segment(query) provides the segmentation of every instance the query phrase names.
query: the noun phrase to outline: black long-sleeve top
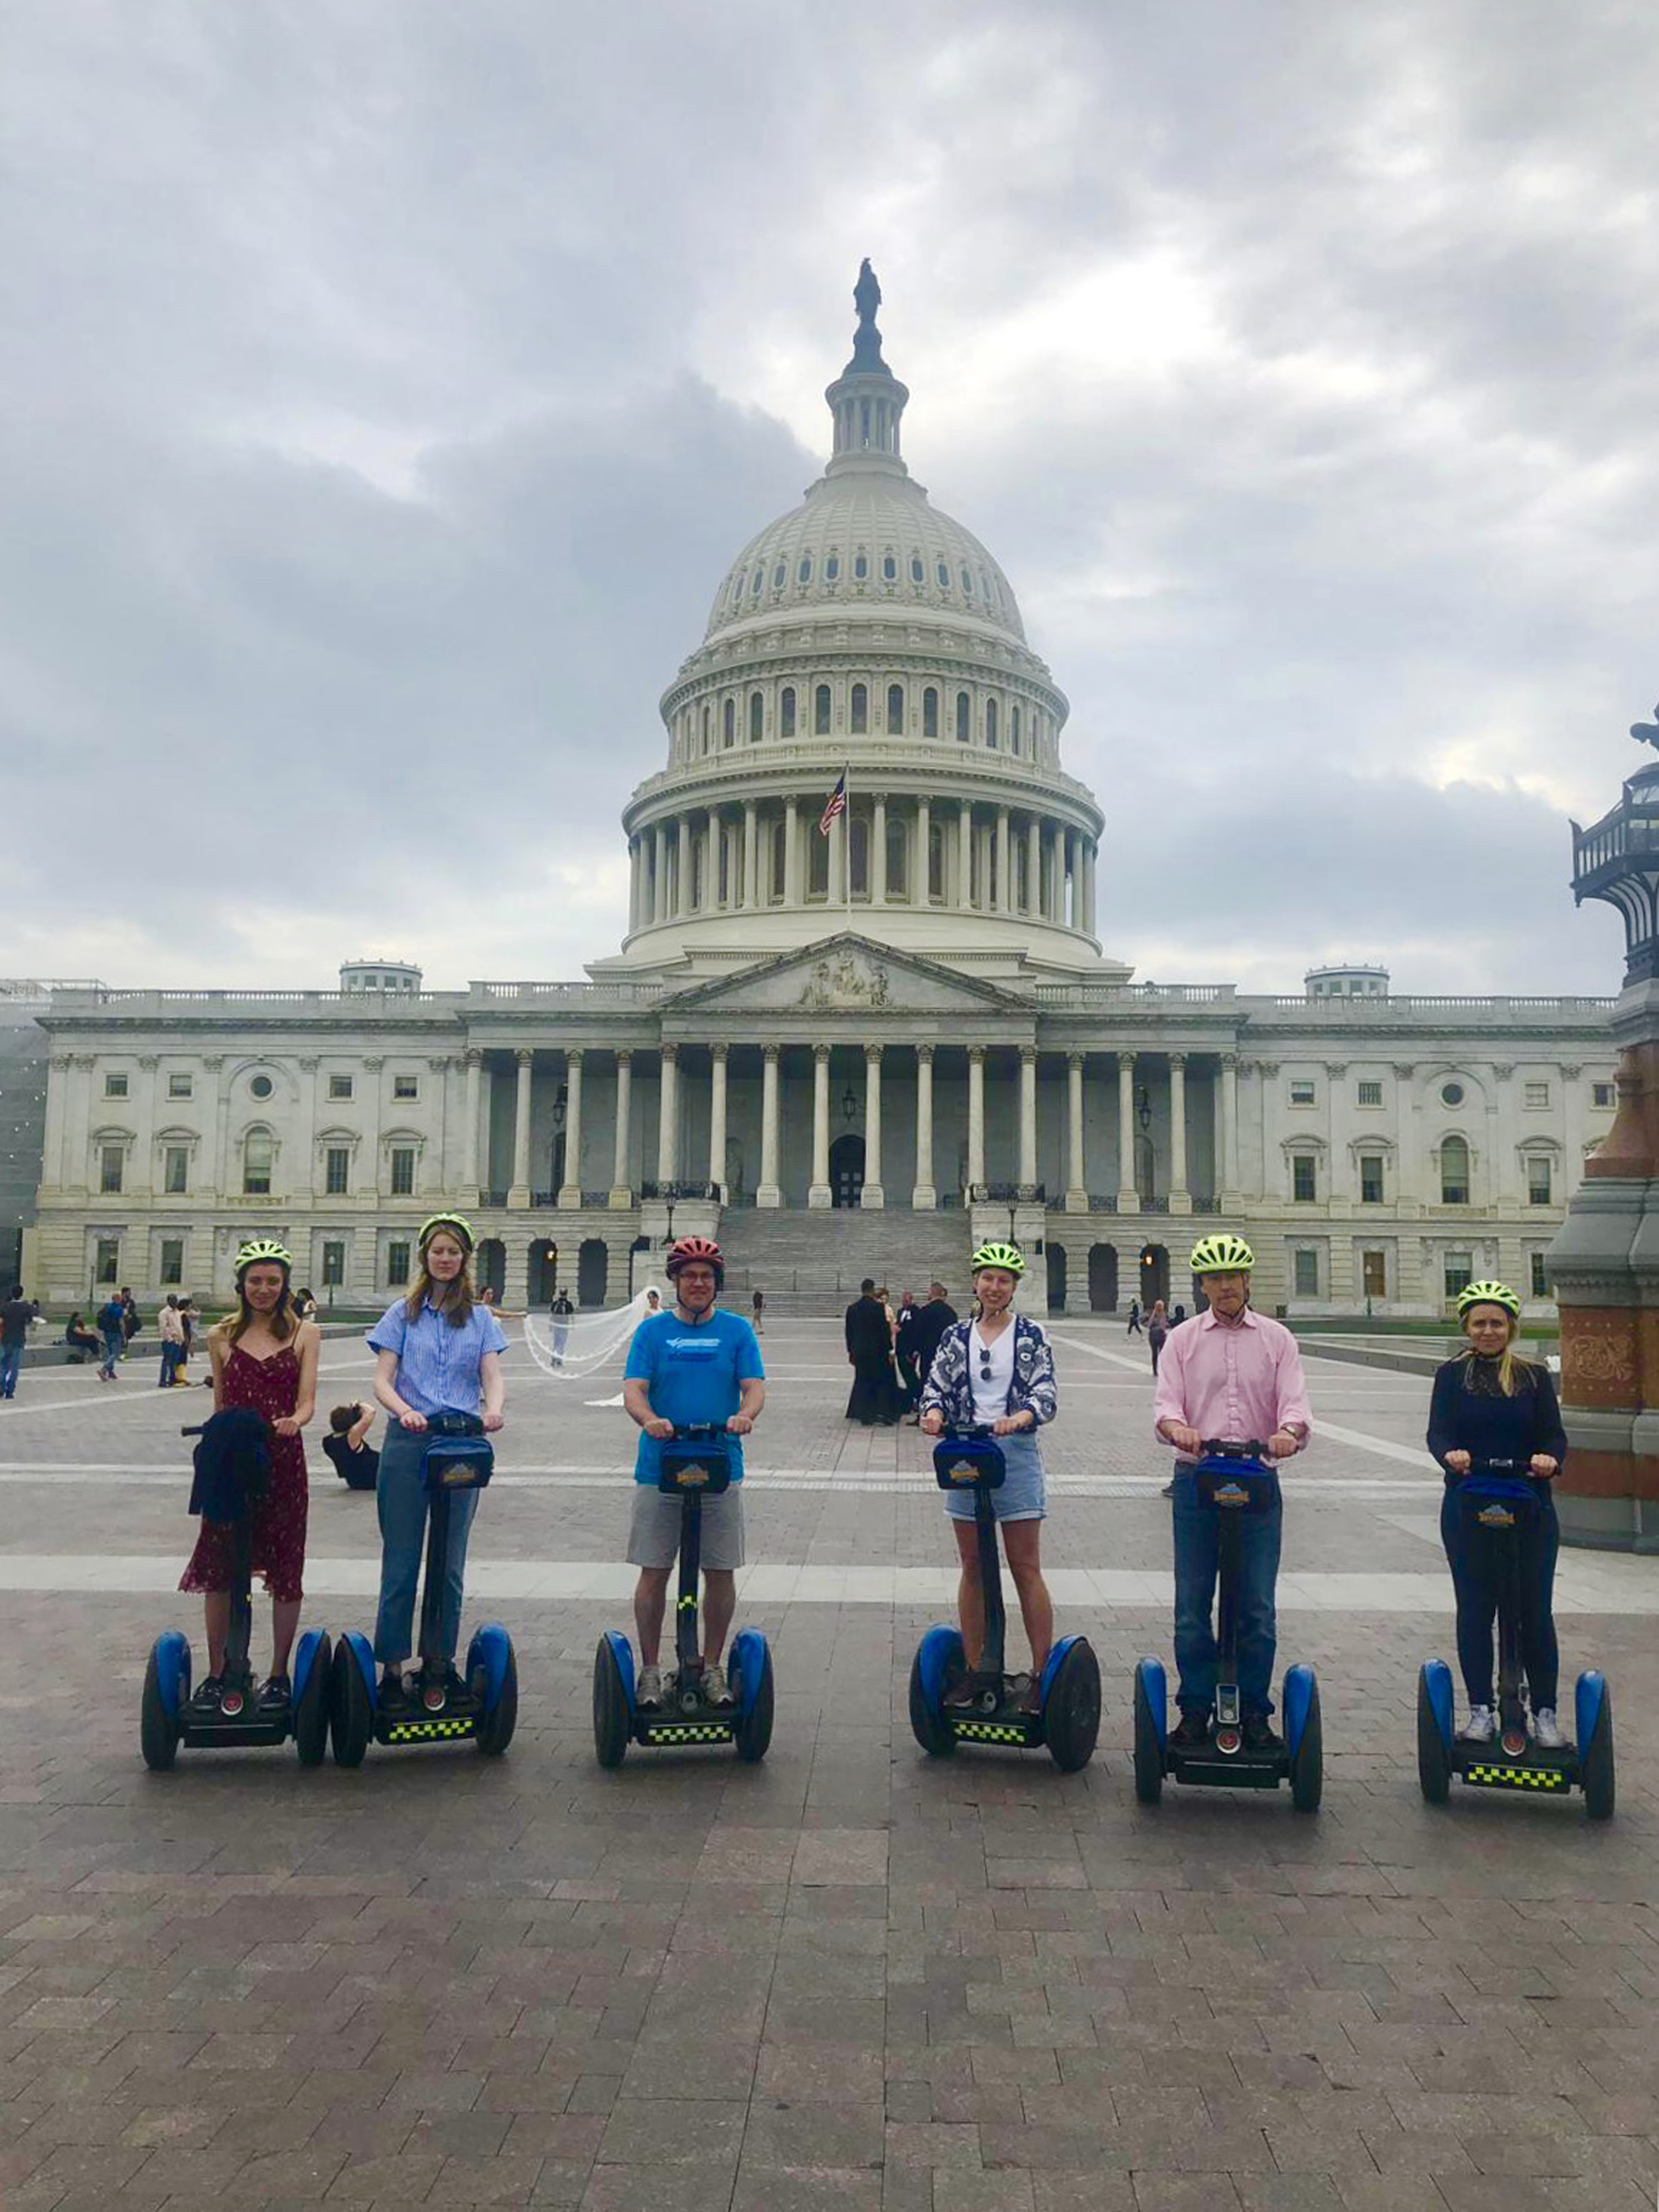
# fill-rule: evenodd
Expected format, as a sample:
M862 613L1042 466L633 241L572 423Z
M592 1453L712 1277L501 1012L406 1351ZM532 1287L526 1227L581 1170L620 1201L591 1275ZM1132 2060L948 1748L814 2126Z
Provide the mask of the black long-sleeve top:
M1523 1464L1534 1455L1544 1454L1564 1464L1568 1446L1552 1374L1542 1364L1515 1361L1515 1391L1506 1398L1498 1384L1498 1360L1478 1355L1449 1359L1437 1370L1433 1384L1426 1440L1429 1451L1443 1466L1447 1452L1464 1449L1475 1460L1512 1460Z

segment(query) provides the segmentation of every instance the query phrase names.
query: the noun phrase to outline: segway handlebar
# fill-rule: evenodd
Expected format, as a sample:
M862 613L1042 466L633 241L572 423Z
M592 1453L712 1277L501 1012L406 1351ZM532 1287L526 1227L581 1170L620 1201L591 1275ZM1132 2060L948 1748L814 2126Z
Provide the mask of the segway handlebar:
M1269 1442L1261 1439L1238 1440L1208 1439L1200 1441L1200 1449L1204 1457L1265 1460L1272 1456Z

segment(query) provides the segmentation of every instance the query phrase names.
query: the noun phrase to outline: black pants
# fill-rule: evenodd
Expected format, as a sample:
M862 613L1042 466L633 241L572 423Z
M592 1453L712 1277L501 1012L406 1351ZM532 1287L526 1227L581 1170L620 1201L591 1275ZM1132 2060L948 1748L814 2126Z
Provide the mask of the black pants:
M1473 1524L1472 1504L1449 1483L1442 1504L1441 1532L1455 1584L1459 1662L1470 1704L1491 1706L1494 1702L1493 1626L1498 1603L1498 1544ZM1554 1501L1547 1483L1536 1486L1537 1510L1521 1517L1518 1531L1522 1657L1534 1711L1557 1706L1559 1648L1553 1617L1553 1588L1559 1544L1559 1527Z

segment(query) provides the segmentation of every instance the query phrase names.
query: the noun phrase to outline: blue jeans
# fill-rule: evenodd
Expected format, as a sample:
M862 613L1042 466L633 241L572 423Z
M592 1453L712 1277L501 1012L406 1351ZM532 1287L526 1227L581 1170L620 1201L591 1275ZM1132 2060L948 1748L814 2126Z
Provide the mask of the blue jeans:
M176 1378L179 1369L183 1358L185 1348L181 1343L176 1344L164 1340L161 1347L161 1362L158 1387L165 1389L171 1387Z
M0 1346L0 1397L9 1399L15 1396L15 1387L20 1370L23 1345L20 1343L15 1346Z
M1178 1701L1182 1707L1209 1709L1214 1703L1218 1649L1212 1621L1219 1561L1219 1511L1200 1502L1193 1466L1178 1464L1174 1474L1175 1650L1179 1677ZM1245 1718L1265 1717L1272 1713L1271 1684L1276 1650L1275 1592L1282 1528L1282 1498L1275 1484L1273 1504L1262 1512L1238 1511L1239 1565L1237 1606L1237 1646L1241 1710Z
M411 1656L415 1597L426 1536L428 1499L422 1473L427 1436L409 1432L393 1419L382 1442L377 1486L377 1514L383 1540L380 1590L374 1644L374 1657L383 1664L397 1664ZM449 1538L445 1565L441 1626L441 1657L453 1662L458 1647L469 1534L479 1493L469 1490L450 1495Z
M103 1332L103 1359L99 1372L113 1377L117 1364L122 1358L125 1348L125 1339L123 1332Z
M1493 1626L1498 1607L1497 1546L1471 1525L1468 1506L1455 1485L1448 1484L1443 1503L1440 1529L1455 1583L1459 1663L1470 1705L1494 1705ZM1559 1518L1549 1484L1535 1485L1538 1511L1522 1519L1516 1539L1520 1549L1521 1654L1533 1710L1555 1709L1559 1677L1559 1646L1553 1616L1553 1588L1559 1544Z

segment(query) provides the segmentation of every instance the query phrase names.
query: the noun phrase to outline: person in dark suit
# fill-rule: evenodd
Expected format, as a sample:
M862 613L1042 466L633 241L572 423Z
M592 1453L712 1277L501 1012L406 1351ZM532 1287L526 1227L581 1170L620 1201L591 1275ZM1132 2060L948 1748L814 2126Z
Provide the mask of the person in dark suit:
M948 1302L945 1286L936 1280L929 1285L927 1301L918 1309L912 1336L912 1349L921 1384L925 1384L942 1338L959 1318ZM919 1420L919 1414L911 1413L912 1421Z
M845 1311L845 1339L848 1359L854 1369L854 1380L845 1417L863 1425L893 1425L896 1419L892 1369L892 1339L884 1304L876 1295L874 1279L866 1278L860 1285L860 1295Z

